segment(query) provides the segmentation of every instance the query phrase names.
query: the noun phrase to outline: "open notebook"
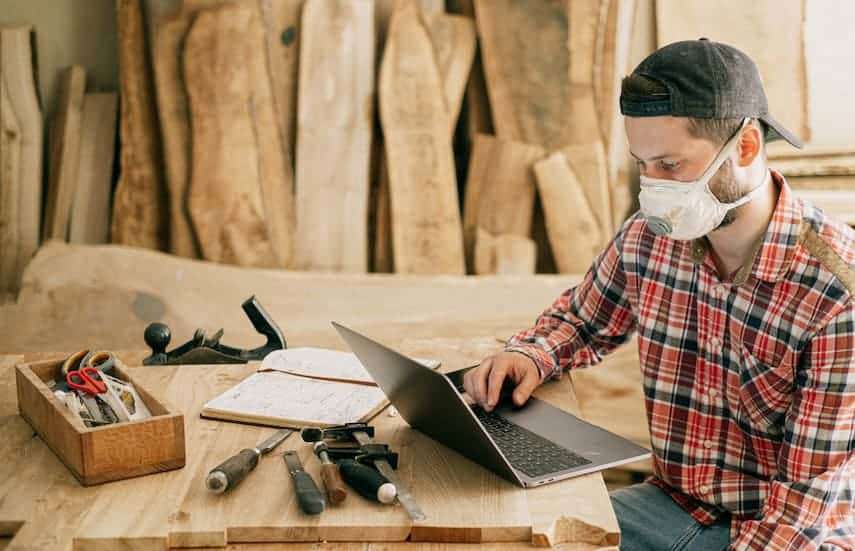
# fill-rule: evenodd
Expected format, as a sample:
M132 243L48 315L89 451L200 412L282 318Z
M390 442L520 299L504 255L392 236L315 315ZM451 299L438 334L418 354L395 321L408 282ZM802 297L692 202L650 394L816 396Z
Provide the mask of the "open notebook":
M258 371L205 404L201 413L202 417L280 427L330 426L352 422L367 421L388 405L388 401L354 354L318 348L295 348L273 352L264 359ZM441 364L434 360L418 360L433 370Z

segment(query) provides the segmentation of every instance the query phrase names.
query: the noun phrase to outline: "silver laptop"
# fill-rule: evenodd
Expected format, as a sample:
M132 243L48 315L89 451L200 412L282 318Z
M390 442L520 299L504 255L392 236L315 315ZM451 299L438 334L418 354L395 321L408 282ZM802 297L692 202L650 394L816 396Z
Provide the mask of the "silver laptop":
M650 457L650 451L533 397L521 408L516 408L506 396L490 413L476 406L469 406L462 396L462 371L442 374L333 321L333 325L409 425L508 480L524 487L530 487L598 471Z

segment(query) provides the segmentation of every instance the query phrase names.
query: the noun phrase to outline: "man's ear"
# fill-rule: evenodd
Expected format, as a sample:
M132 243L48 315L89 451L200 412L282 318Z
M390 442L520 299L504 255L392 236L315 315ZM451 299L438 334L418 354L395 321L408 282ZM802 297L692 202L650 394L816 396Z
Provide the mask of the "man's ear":
M744 128L737 147L738 157L738 166L743 167L750 166L762 151L763 145L763 138L759 126L755 121Z

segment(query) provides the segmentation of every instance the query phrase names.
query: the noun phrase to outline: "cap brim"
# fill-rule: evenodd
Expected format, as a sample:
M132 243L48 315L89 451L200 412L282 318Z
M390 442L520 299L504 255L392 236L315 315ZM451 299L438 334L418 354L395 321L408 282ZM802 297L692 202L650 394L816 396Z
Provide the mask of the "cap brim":
M758 118L767 125L766 140L767 142L782 139L786 141L795 147L800 149L804 146L803 142L780 123L769 115L763 115Z

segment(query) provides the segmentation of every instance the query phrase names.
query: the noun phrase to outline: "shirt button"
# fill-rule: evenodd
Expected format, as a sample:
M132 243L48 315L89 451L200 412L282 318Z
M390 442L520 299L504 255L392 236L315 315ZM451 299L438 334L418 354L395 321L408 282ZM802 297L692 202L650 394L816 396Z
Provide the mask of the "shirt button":
M711 388L708 390L708 394L711 398L715 398L716 397L718 393L715 389Z
M716 337L712 337L709 339L709 343L712 348L719 348L721 345L721 340Z
M703 446L708 449L712 448L713 446L713 442L709 440L705 440L703 443Z
M699 491L701 494L705 494L709 492L710 491L710 487L706 485L702 485L699 487Z

